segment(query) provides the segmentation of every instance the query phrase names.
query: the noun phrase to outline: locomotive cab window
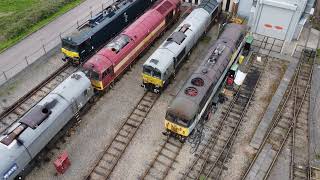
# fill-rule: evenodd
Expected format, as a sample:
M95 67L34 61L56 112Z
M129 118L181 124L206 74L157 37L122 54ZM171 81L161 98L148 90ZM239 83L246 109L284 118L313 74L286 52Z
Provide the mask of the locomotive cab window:
M102 75L103 78L107 76L108 75L112 76L111 75L113 74L112 67L110 67L104 71Z
M158 70L150 66L144 66L143 69L143 73L147 74L160 79L161 77L161 72Z
M87 76L88 77L93 80L100 80L100 78L99 73L96 72L92 70L84 70L84 71Z
M108 44L107 43L107 48L116 53L117 53L128 44L131 40L129 36L125 35L122 34L122 35L117 36L117 37Z
M78 51L78 46L77 45L73 45L69 42L65 40L62 40L62 47L68 50L73 51Z
M189 127L192 121L189 121L178 117L170 113L167 113L166 115L166 119L171 122L176 123L181 126L185 127Z

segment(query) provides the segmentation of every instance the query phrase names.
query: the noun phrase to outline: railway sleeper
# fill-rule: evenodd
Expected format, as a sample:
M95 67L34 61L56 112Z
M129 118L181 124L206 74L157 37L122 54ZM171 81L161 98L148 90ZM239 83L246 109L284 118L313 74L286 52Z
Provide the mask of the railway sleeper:
M114 161L115 159L116 161L117 156L113 154L108 153L106 154L102 157L102 160L108 162L109 163L113 163Z
M141 123L141 121L133 120L132 118L128 118L127 122L126 123L126 124L130 124L135 126L138 127Z
M126 126L128 126L132 128L136 128L134 129L138 128L138 125L137 124L133 122L134 123L130 122L126 122L125 125Z
M145 101L143 100L138 104L146 108L151 108L152 105L153 104L148 101Z
M120 142L122 143L115 141L113 141L112 145L112 149L116 149L115 150L120 152L119 156L121 156L121 155L125 149L127 145L127 143Z
M104 169L104 168L100 166L96 166L98 167L95 167L94 172L90 177L93 179L105 179L109 173L111 171L108 169Z
M169 153L167 153L163 151L159 153L159 157L156 159L161 160L162 158L165 162L167 160L168 161L175 161L175 157L177 153L177 152L172 153L170 150Z
M108 150L107 154L109 155L109 154L115 157L116 158L120 156L121 156L122 150L120 149L114 148L113 149L112 144Z
M293 121L279 121L276 128L274 129L278 128L285 129L287 129L291 126L292 122Z
M157 163L162 166L164 167L168 167L170 162L167 162L168 160L159 159L161 158L159 156L154 163L153 168L154 169L158 169L159 170L162 168L160 167L156 168L156 163Z
M103 160L101 161L100 161L97 167L99 167L103 169L104 171L102 172L110 172L110 171L112 167L113 162L111 161L107 161Z
M141 117L145 117L146 116L146 112L148 111L141 111L141 110L136 108L133 113L136 114Z

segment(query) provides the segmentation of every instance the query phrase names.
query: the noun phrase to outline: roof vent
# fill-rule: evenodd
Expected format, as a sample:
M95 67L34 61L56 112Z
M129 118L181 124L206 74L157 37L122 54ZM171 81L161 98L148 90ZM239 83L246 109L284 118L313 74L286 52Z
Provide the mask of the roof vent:
M216 56L212 56L214 57L210 57L208 60L208 62L215 64L216 62Z
M189 87L185 89L185 94L189 96L193 96L191 97L197 96L198 92L198 90L194 87Z
M204 74L205 74L209 71L207 69L203 69L202 72Z
M81 79L82 76L79 74L74 74L70 77L77 80Z
M191 83L192 85L200 87L204 85L204 80L202 78L198 77L197 78L193 78L191 81Z
M157 65L159 61L155 59L151 59L150 62L156 64Z

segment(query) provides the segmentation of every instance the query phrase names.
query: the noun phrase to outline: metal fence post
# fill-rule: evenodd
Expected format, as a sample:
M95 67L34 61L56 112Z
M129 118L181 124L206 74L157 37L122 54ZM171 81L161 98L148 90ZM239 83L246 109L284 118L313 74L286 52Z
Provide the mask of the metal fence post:
M5 78L5 80L9 80L8 79L4 71L3 70L3 74Z
M45 54L47 53L45 47L44 43L42 46L44 51L44 55Z
M27 56L25 56L25 60L27 64L28 66L29 64L27 58Z
M103 6L103 3L101 4L102 6L102 12L104 8Z
M91 9L90 14L90 15L92 19L92 15L93 13Z
M77 28L79 28L79 21L77 19Z
M59 35L61 41L62 39L62 33L60 31Z

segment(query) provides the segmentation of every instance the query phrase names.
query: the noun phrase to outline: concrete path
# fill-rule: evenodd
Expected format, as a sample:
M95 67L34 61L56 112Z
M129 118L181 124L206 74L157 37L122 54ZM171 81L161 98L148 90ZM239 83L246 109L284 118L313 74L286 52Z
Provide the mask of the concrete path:
M269 104L267 109L254 134L251 140L250 145L256 149L258 149L261 145L266 134L272 122L274 116L277 111L278 107L280 104L288 86L291 79L294 74L296 67L298 63L298 59L290 57L290 63L278 87L275 93L272 98L271 102Z
M49 51L55 47L60 44L60 32L64 32L63 35L67 34L75 30L77 22L78 21L81 23L89 17L91 11L95 14L102 10L102 2L105 8L110 5L114 0L86 0L81 4L76 7L58 18L18 43L0 54L0 85L4 83L7 77L7 79L12 77L22 70L29 64L35 61L44 54L44 51ZM28 64L25 59L26 55L27 57ZM43 44L45 44L45 50L43 48Z
M319 94L320 86L319 80L320 74L320 63L314 65L314 66L311 89L310 101L309 118L309 126L310 130L309 132L310 140L309 138L310 144L309 148L310 158L311 165L315 167L320 168L320 156L319 158L320 152L320 140L319 142L320 136L320 131L319 133L320 125L320 92Z

